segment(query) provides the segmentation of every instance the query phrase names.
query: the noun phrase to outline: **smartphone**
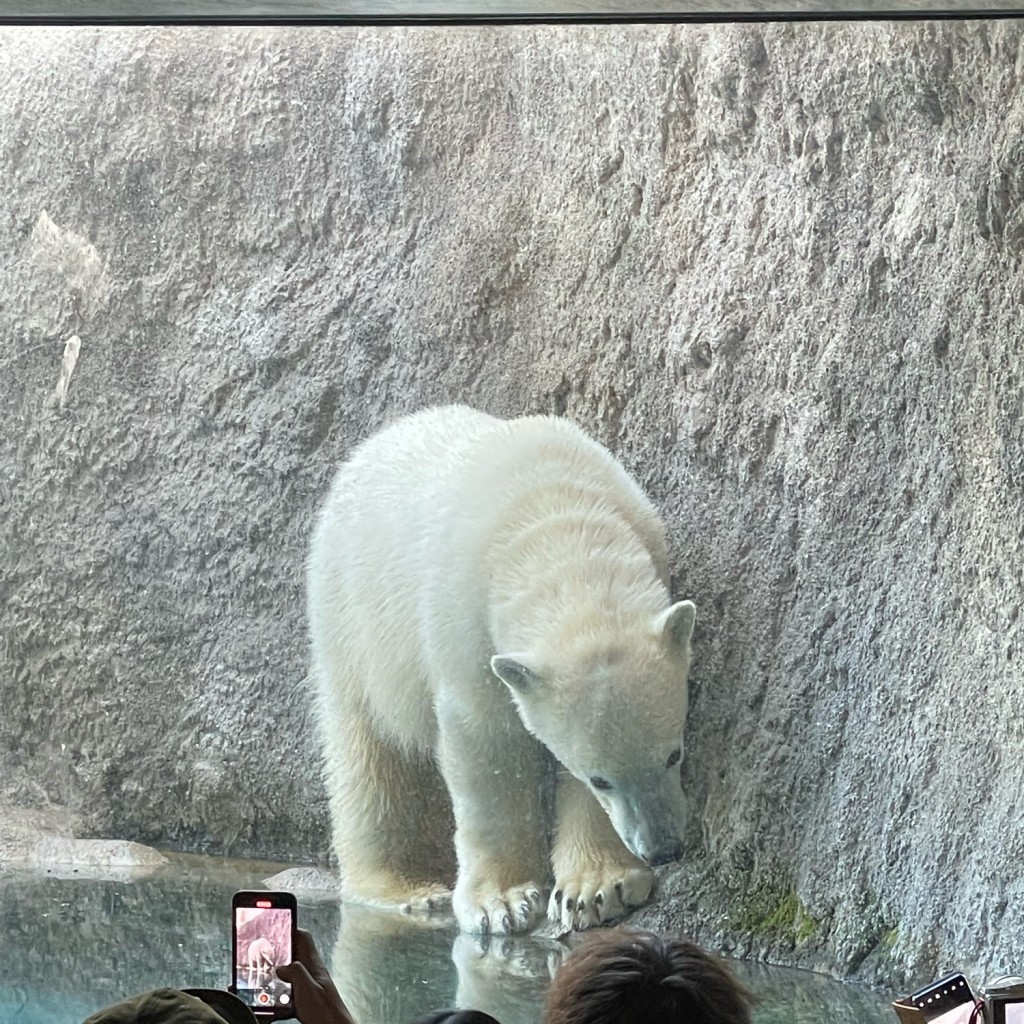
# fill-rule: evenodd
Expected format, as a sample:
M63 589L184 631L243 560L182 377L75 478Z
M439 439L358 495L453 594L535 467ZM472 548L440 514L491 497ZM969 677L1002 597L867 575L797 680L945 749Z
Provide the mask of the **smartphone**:
M1024 1024L1024 997L1016 1000L994 1000L989 1004L992 1024Z
M944 977L910 995L910 1001L920 1012L929 1024L968 1024L975 1007L976 1000L963 973L955 972Z
M292 963L296 924L296 901L294 895L287 892L241 891L234 894L232 901L232 991L263 1020L294 1018L292 987L277 977L276 966Z
M1017 976L1004 976L986 984L983 991L986 1010L986 1021L990 1024L1024 1024L1024 978Z

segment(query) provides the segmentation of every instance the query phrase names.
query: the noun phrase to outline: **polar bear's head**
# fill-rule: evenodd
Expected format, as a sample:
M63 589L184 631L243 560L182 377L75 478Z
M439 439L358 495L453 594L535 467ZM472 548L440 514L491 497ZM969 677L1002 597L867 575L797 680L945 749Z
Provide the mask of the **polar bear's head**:
M695 605L683 600L644 623L584 633L543 652L494 656L491 669L509 687L523 725L596 797L627 849L652 866L676 859L681 851L680 833L684 811L680 772L686 714L690 640L695 618Z

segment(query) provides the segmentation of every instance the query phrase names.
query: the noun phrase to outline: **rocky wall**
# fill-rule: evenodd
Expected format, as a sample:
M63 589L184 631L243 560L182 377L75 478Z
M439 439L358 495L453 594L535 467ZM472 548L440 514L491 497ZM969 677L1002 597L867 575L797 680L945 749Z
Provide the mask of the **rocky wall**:
M956 965L978 972L1024 968L1024 830L1020 829L1024 468L1024 115L1022 27L1011 22L300 29L3 29L0 33L0 518L0 805L69 822L62 831L254 856L325 859L328 828L304 671L303 560L312 518L335 465L357 440L399 412L455 399L504 415L547 410L572 417L613 449L646 486L668 522L677 591L699 605L684 779L691 806L691 849L639 920L682 929L727 949L898 984Z

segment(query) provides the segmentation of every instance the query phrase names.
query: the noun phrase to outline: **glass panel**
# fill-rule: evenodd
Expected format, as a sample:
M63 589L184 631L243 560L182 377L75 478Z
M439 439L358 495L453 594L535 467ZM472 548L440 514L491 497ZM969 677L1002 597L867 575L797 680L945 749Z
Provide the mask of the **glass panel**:
M680 594L699 602L693 699L682 761L647 728L625 738L665 772L682 764L694 857L667 871L643 924L693 930L741 956L771 955L882 980L984 947L1010 964L1021 937L1001 916L1021 901L1018 789L999 752L1018 749L1021 479L1020 312L1024 288L1024 175L1021 25L1004 20L814 23L813 17L926 15L934 6L887 2L503 3L478 0L294 4L0 0L0 17L253 20L243 28L5 28L0 35L0 410L0 870L0 934L16 935L14 961L47 976L79 926L86 957L123 892L56 877L13 882L17 870L51 870L36 836L128 838L187 851L326 862L330 831L311 707L302 572L313 521L338 461L380 424L423 404L468 401L509 416L545 410L574 419L618 454L666 516ZM151 955L132 929L177 928L190 976L153 978L179 984L226 972L227 894L270 870L234 867L188 926L163 919L179 889L147 889L106 938L120 956ZM261 28L265 19L728 18L807 14L799 25ZM356 959L404 946L406 920L329 907L302 914L344 973ZM407 792L430 795L392 823L421 853L435 824L452 854L444 789L410 759ZM458 983L452 922L415 940L448 992ZM625 714L594 716L609 740L640 718L631 688ZM523 834L544 836L550 808L529 801ZM600 764L576 777L605 793L617 779ZM1021 11L1021 0L996 0L958 12ZM479 756L465 773L473 783L500 772ZM111 997L144 977L122 974L106 985ZM601 679L620 659L587 659ZM409 716L431 723L426 699ZM996 825L978 830L976 806Z

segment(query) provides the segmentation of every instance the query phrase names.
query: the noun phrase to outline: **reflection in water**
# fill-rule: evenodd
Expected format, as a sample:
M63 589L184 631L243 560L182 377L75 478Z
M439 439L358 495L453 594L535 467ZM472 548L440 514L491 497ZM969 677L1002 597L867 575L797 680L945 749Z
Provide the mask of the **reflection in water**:
M133 881L73 879L0 869L0 934L4 940L5 969L0 984L0 1023L9 1024L79 1024L94 1010L129 994L162 985L225 987L230 973L230 899L236 889L256 888L281 865L172 855L167 867ZM299 896L299 924L311 931L324 954L333 950L330 967L359 1024L406 1024L431 1009L459 1005L485 1009L505 1024L536 1024L550 976L564 955L564 947L550 940L524 936L487 942L457 934L450 919L432 921L345 905L342 915L334 902L306 902ZM762 999L754 1018L762 1024L896 1024L881 995L802 972L738 963L735 968Z
M262 888L261 881L283 865L171 855L170 864L136 880L87 880L0 869L0 934L3 938L5 969L0 979L0 1024L79 1024L94 1010L130 994L163 985L226 987L230 977L231 894L241 888ZM299 920L326 949L335 939L339 913L336 904L300 904Z
M566 949L559 943L530 936L489 940L458 934L450 917L441 922L345 904L330 969L342 995L359 1024L404 1024L434 1008L461 1006L485 1010L504 1024L537 1024L551 973Z

